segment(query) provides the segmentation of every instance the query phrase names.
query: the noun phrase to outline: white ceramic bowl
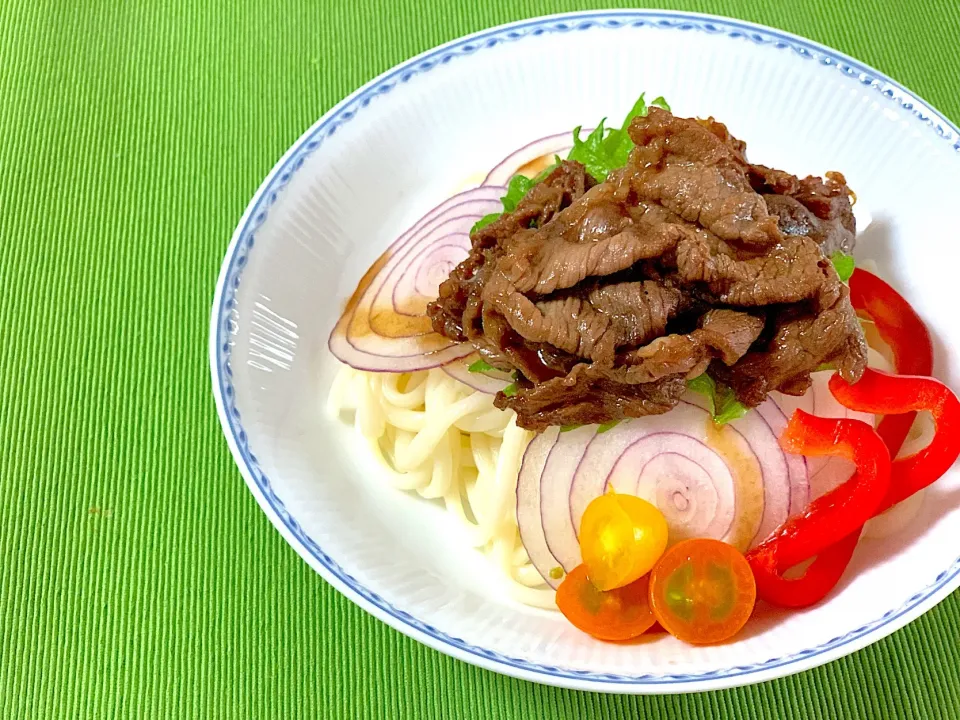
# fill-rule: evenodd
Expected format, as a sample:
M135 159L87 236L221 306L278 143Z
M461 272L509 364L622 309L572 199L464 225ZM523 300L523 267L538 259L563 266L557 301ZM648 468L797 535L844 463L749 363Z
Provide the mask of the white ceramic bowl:
M574 14L520 22L460 39L403 63L355 92L320 119L282 158L253 198L226 253L213 307L210 350L214 393L227 441L254 496L289 544L331 584L379 619L442 652L505 674L575 688L620 692L677 692L728 687L792 673L845 655L892 632L940 601L960 583L960 474L953 470L929 492L920 514L907 531L884 541L862 542L849 572L829 600L810 610L752 621L736 643L704 648L691 647L666 636L626 647L596 642L572 628L558 613L520 606L505 597L493 569L464 542L461 530L440 508L388 488L350 430L327 418L320 408L335 366L325 343L345 299L370 263L411 221L530 139L625 114L639 92L666 96L679 115L716 116L747 142L751 159L801 174L841 169L874 220L857 247L858 259L870 258L914 304L936 336L937 375L957 386L960 333L953 306L958 240L955 196L960 184L960 132L924 102L882 74L835 51L786 33L720 17L638 10Z

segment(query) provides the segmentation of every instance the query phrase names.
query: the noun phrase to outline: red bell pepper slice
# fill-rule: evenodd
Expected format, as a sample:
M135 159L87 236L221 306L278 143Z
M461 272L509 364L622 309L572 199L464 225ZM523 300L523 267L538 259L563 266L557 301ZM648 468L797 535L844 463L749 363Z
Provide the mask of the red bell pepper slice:
M881 337L892 350L898 373L914 375L931 375L933 368L933 351L931 338L921 319L905 299L888 284L874 274L857 268L850 279L851 302L855 309L870 316L874 322ZM801 576L787 579L758 560L754 565L758 596L780 607L807 607L823 599L836 585L849 563L859 540L862 528L859 528L819 554ZM915 411L902 414L887 415L879 424L877 432L889 449L891 456L897 455L915 419ZM886 509L889 498L880 505Z
M850 409L877 414L912 413L922 410L931 411L936 428L935 437L925 448L909 456L893 461L890 466L890 482L885 496L872 513L871 517L886 510L939 479L960 458L960 401L948 387L933 378L893 375L868 368L859 382L851 385L836 374L830 381L830 390L839 402ZM776 556L768 551L758 555L756 562L750 562L754 568L759 596L774 604L787 607L804 607L819 601L833 588L848 564L860 536L860 527L832 546L823 550L801 578L787 580L780 575L780 571L804 559L797 560L797 553ZM786 449L811 454L809 450L785 445ZM781 532L755 549L754 554L779 536ZM819 502L828 495L812 503L811 509Z
M932 378L894 375L867 368L862 378L855 384L849 384L838 375L832 377L829 384L831 392L840 403L853 410L888 415L925 410L930 411L937 431L930 443L923 449L909 456L895 460L892 465L890 491L877 511L882 512L931 484L947 472L960 455L960 400L946 385Z
M861 529L857 529L820 554L800 576L793 578L784 578L770 558L762 556L747 557L753 569L757 588L757 596L778 607L791 608L801 608L808 607L820 601L836 586L847 567L859 540Z
M921 318L903 297L882 279L867 271L857 268L852 275L849 282L851 304L857 311L867 314L874 322L878 332L893 352L896 371L900 374L926 376L933 375L933 347L929 333ZM915 418L915 413L888 416L882 420L877 430L890 449L891 456L895 457L907 436Z
M790 518L777 531L748 554L747 559L759 574L779 573L818 554L858 529L868 520L887 495L890 483L890 462L888 449L872 426L859 420L822 418L797 409L780 439L781 445L789 452L814 456L832 455L845 457L855 463L857 469L851 479L816 500L800 515Z

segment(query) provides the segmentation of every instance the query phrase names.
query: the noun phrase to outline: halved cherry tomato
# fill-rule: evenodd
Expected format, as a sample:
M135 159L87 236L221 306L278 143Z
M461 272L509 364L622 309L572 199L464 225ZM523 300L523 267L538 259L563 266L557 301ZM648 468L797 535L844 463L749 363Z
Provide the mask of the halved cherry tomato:
M643 577L626 586L609 591L601 591L589 580L585 564L581 564L568 574L557 590L556 599L557 606L568 620L580 630L598 639L610 641L622 641L634 638L642 634L654 624L655 619L648 604L648 576Z
M581 555L591 581L597 588L604 591L628 585L649 572L666 548L668 532L666 521L661 511L650 503L636 496L616 493L611 491L594 499L587 507L582 517L579 536Z
M708 644L721 642L733 636L743 627L752 613L756 598L756 586L752 570L743 555L731 545L712 539L691 539L679 543L666 552L654 568L650 576L650 606L658 622L670 633L679 639L693 644Z

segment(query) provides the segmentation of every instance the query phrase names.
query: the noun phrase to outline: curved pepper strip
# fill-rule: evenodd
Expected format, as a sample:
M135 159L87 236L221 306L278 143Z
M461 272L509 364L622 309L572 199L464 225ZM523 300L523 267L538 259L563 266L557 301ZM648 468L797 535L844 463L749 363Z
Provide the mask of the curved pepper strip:
M775 533L746 555L756 575L777 574L805 560L815 556L861 527L871 516L887 495L890 484L890 462L888 449L872 426L860 420L823 418L798 410L793 415L780 439L781 445L789 452L811 456L841 456L850 460L857 466L854 475L846 482L812 502L804 512L787 520ZM758 588L764 583L758 577Z
M853 410L887 415L925 410L932 414L935 426L935 435L926 447L909 456L895 460L892 464L889 493L876 512L882 512L931 484L947 472L960 455L960 400L947 386L933 378L890 374L867 368L862 378L855 384L849 384L838 375L834 375L829 382L830 391L840 403Z
M939 479L960 458L960 401L948 387L933 378L893 375L868 368L859 382L851 385L836 374L830 381L830 390L839 402L850 409L877 414L912 413L923 410L931 412L936 430L933 440L923 449L911 455L893 461L890 466L890 480L887 492L870 516L881 513ZM773 604L788 607L803 607L818 601L834 586L849 562L861 533L859 527L834 546L824 549L800 579L785 580L779 573L796 559L796 553L786 556L771 556L770 552L758 553L769 540L751 552L759 554L754 567L759 595Z
M912 375L931 375L933 368L933 349L929 332L919 316L904 298L887 283L872 273L857 268L849 280L851 303L855 309L868 315L873 320L881 337L892 350L897 372ZM758 596L780 607L806 607L820 601L833 589L848 566L859 540L862 528L859 528L819 555L800 577L788 579L769 568L769 562L758 561L754 566ZM876 430L889 449L891 456L896 456L907 436L916 416L915 412L885 416Z
M887 283L875 275L859 268L854 271L849 282L851 303L855 309L869 315L881 337L892 350L897 374L927 376L933 373L933 346L928 330L919 316L904 298ZM883 419L878 427L878 432L890 450L891 456L895 457L906 438L915 418L915 413L890 415Z

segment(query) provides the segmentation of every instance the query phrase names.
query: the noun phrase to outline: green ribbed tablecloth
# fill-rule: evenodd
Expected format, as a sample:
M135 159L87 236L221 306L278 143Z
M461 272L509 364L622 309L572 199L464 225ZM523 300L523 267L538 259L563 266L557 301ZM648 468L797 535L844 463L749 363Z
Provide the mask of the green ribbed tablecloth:
M788 679L730 691L674 697L613 697L554 689L493 675L420 646L351 605L308 567L273 529L242 482L219 431L206 360L209 308L222 255L235 225L258 184L289 145L332 104L367 80L405 58L462 34L511 20L592 6L592 2L414 0L331 2L304 0L121 2L0 0L0 478L0 718L495 718L960 717L960 595L955 594L915 623L855 655ZM955 0L921 2L705 0L672 3L670 7L731 15L793 31L843 50L895 77L951 117L960 121L960 4Z

